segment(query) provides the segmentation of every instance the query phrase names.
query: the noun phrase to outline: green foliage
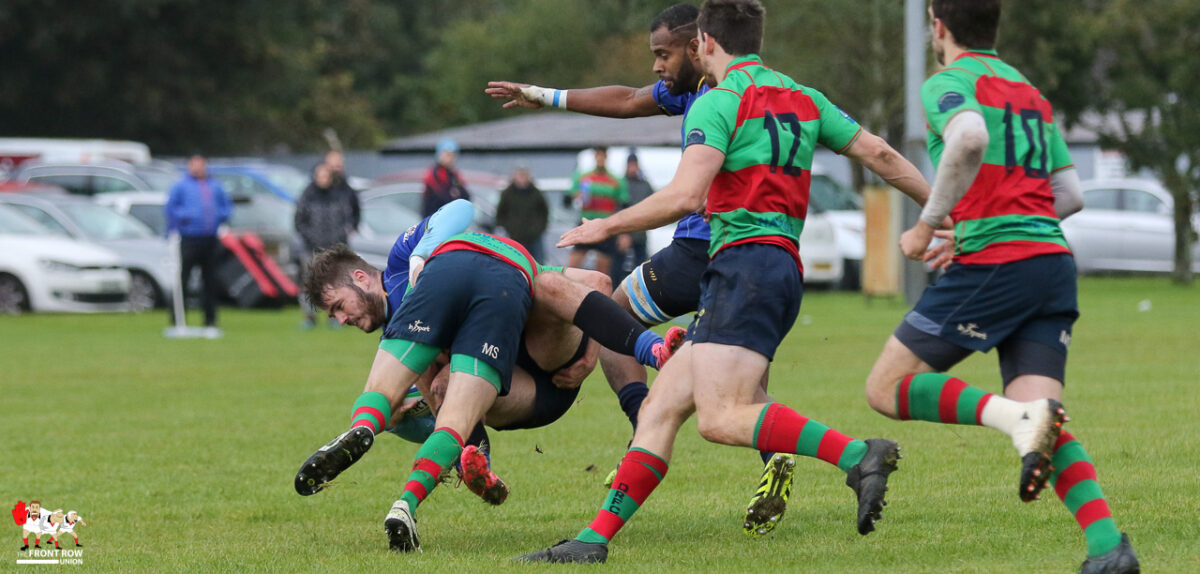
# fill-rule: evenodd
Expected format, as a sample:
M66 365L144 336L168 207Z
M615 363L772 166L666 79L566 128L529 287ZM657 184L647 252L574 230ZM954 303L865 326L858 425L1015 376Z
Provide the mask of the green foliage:
M84 516L82 561L87 572L549 572L563 569L509 563L508 559L575 534L593 517L606 492L599 483L621 457L631 429L598 371L584 385L578 402L560 421L543 429L492 433L495 466L513 490L504 506L489 508L463 488L441 485L418 515L424 554L400 555L388 552L380 523L407 476L417 446L386 435L329 490L309 498L294 494L292 478L307 455L345 428L378 340L351 329L300 331L298 310L278 312L223 311L220 318L227 335L221 340L163 340L164 314L0 316L0 388L3 392L0 498L9 505L36 497L54 508L76 509ZM757 453L703 442L693 422L684 426L666 480L614 542L608 565L587 572L865 572L912 573L1074 572L1085 555L1084 537L1051 490L1037 503L1023 504L1016 497L1018 459L1007 438L989 429L891 421L869 409L861 388L872 361L907 308L880 300L867 305L859 295L806 293L802 314L772 365L771 392L775 398L854 437L889 436L903 444L905 457L893 477L884 521L865 539L854 531L854 498L839 470L815 460L800 460L790 506L781 526L766 540L750 539L741 532L741 517L761 471ZM1086 279L1079 285L1083 317L1074 332L1067 388L1068 429L1086 445L1120 528L1130 533L1147 572L1200 572L1196 436L1200 431L1195 375L1200 369L1193 336L1200 314L1192 290L1177 288L1162 279ZM973 357L953 372L970 383L994 392L1001 388L994 353ZM18 528L10 525L3 560L18 559ZM1137 311L1145 298L1153 302L1151 311Z

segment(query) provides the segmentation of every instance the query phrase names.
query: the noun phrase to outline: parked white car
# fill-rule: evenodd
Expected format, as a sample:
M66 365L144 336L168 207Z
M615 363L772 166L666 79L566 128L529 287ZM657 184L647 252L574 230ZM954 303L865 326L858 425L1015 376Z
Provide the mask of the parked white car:
M95 244L113 250L121 259L121 264L129 270L131 279L128 301L131 310L140 312L166 306L170 301L178 271L178 255L169 248L165 240L135 218L120 213L80 196L54 193L11 193L0 195L0 202L20 211L51 231L60 235Z
M0 313L18 313L26 311L58 311L79 312L122 311L128 309L127 299L130 286L130 275L115 252L95 245L55 235L32 219L7 206L0 206Z
M1157 181L1143 179L1100 179L1083 182L1084 209L1062 221L1061 226L1074 255L1079 272L1107 271L1169 272L1174 269L1175 234L1173 216L1173 197ZM1200 244L1195 244L1193 254L1193 269L1200 272ZM1200 215L1194 215L1192 219L1193 229L1200 227Z

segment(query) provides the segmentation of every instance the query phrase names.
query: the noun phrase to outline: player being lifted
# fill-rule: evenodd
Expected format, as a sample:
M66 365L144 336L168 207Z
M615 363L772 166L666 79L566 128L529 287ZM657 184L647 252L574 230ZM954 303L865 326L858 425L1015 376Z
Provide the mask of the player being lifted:
M570 280L553 268L543 268L509 242L481 234L445 235L464 228L474 210L468 202L460 201L447 206L399 238L381 275L345 247L321 253L315 259L305 289L307 296L341 322L369 332L385 326L384 337L364 393L355 404L351 428L306 460L296 478L297 492L316 494L324 484L358 460L372 446L375 435L393 424L411 385L417 381L409 375L425 373L437 354L426 356L429 347L450 349L450 378L437 420L448 417L457 425L474 416L461 399L451 400L453 389L471 388L470 383L456 383L462 372L480 373L489 382L500 385L481 413L495 429L530 428L550 424L570 408L580 383L594 363L578 359L588 343L576 325L602 341L657 367L670 355L664 340L631 319L614 321L611 316L626 317L605 294ZM458 441L462 454L440 468L461 460L464 482L487 500L497 505L507 493L491 472L481 454ZM411 512L433 487L432 481L421 494L402 498L409 510L390 517L392 548L407 551L419 547ZM509 266L523 272L528 292L540 291L528 323L524 320L529 309L504 281ZM438 268L453 267L440 272L406 294L406 289L431 255L440 255ZM448 435L440 421L421 452L433 441L446 451L445 436L464 437L458 425ZM570 365L568 381L561 381L541 364ZM438 344L406 347L408 351L397 354L384 353L409 342L428 338ZM495 335L472 350L459 337L479 337L487 331ZM418 294L444 290L441 304L422 303ZM515 377L499 375L514 368L510 361L523 365ZM428 316L404 322L404 313L424 312ZM607 288L607 278L595 272L565 270L600 277ZM473 265L492 272L473 277ZM507 342L514 328L519 346ZM485 479L476 489L474 474ZM427 377L422 391L430 396ZM497 259L506 266L495 270ZM680 340L679 329L670 338Z
M1021 73L999 58L994 48L1001 8L1000 0L932 0L930 11L933 50L943 68L924 83L922 94L928 127L928 149L937 170L933 191L917 225L901 236L901 248L909 258L921 259L937 226L947 214L953 219L956 254L946 273L928 288L885 345L867 380L867 397L871 407L891 418L949 424L988 426L1008 434L1022 459L1019 489L1021 500L1033 501L1048 481L1078 522L1087 539L1088 557L1081 568L1085 574L1138 572L1138 561L1127 538L1117 529L1097 481L1092 463L1078 440L1060 429L1066 418L1061 404L1067 354L1073 322L1078 318L1075 265L1058 222L1083 207L1079 181L1048 101ZM983 352L997 348L1004 396L996 396L943 373L976 351Z
M590 243L615 234L654 228L706 206L712 229L708 266L702 277L700 307L685 343L659 375L639 414L639 425L608 496L593 522L573 539L521 559L556 562L604 562L608 543L666 475L675 437L682 423L695 412L701 436L713 442L818 458L841 469L858 499L857 528L862 535L872 532L883 508L888 475L896 468L900 447L887 439L855 440L783 405L757 399L760 380L798 313L803 289L798 247L808 203L811 161L816 143L858 158L889 181L919 198L928 188L914 167L832 104L824 95L764 66L757 54L761 47L765 11L757 0L709 0L700 8L698 46L702 68L718 85L694 103L685 120L685 150L675 177L668 186L643 201L604 220L590 221L564 235L561 244Z
M551 106L594 115L623 118L683 114L685 122L694 102L711 88L699 60L696 22L699 10L691 4L680 3L663 10L651 23L650 49L654 55L653 71L661 78L654 84L640 88L611 86L583 89L558 90L509 82L490 82L487 92L494 97L510 100L504 106L535 108ZM614 294L614 299L646 325L656 325L697 310L700 297L700 278L708 264L710 229L700 212L687 213L679 222L671 244L634 270L621 284ZM795 458L790 455L759 451L765 465L758 489L748 505L743 526L748 535L763 535L773 530L783 516L790 491ZM610 384L621 400L622 407L633 422L647 391L645 369L623 370L612 365L603 351L601 363ZM880 140L868 136L861 146L842 151L886 176L892 172L886 166L903 160ZM889 181L919 202L923 202L928 187L917 178L905 182ZM764 378L763 393L756 398L761 401L768 400Z

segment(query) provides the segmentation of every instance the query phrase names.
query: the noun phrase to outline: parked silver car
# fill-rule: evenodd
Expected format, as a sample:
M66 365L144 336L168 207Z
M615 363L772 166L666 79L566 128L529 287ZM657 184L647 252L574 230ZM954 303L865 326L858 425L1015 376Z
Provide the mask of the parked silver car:
M94 203L86 198L64 194L41 193L37 194L0 194L0 202L21 212L57 234L92 243L110 249L118 255L130 274L129 307L137 312L167 305L174 286L178 255L171 252L166 242L138 220Z
M1061 224L1065 237L1074 253L1077 267L1080 272L1105 271L1164 272L1173 271L1174 244L1173 197L1157 181L1142 179L1099 179L1083 182L1084 209L1064 220ZM1200 244L1196 244L1193 253L1193 269L1200 272ZM1193 231L1200 225L1200 216L1194 215L1192 219Z

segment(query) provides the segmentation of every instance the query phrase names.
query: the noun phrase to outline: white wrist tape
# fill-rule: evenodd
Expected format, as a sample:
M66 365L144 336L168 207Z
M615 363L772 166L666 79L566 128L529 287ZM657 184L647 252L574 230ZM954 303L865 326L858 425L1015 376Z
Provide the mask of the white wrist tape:
M522 88L521 92L526 99L540 102L543 106L554 107L562 109L567 109L567 96L568 90L561 90L550 88L544 88L536 86L530 86Z

